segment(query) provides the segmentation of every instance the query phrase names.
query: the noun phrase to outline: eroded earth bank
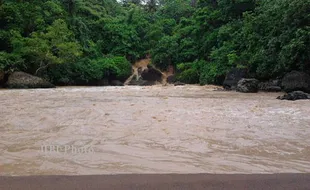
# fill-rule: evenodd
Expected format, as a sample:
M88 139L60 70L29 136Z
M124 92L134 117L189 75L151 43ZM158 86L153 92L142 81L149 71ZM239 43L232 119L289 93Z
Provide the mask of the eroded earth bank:
M0 175L43 175L66 174L70 175L93 174L141 173L257 173L310 172L310 100L290 101L281 101L274 98L282 93L271 93L243 94L235 92L215 91L213 87L207 86L187 86L157 86L143 87L135 86L113 87L68 87L52 89L18 90L0 90L0 160L1 166ZM88 147L93 151L76 153L70 150L64 151L63 147ZM60 146L59 151L41 151L44 145Z

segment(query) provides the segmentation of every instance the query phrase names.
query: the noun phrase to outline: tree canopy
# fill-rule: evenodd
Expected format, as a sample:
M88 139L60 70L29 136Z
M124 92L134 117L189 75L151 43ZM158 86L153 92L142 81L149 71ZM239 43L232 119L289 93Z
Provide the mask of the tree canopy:
M281 76L291 70L300 70L310 73L310 0L124 0L120 1L112 0L2 0L0 4L0 69L7 71L21 70L33 74L40 75L55 83L79 80L86 81L99 80L108 76L125 78L132 72L129 65L151 53L152 63L157 67L164 70L173 65L177 69L178 77L182 82L206 84L221 84L223 77L233 67L247 68L251 75L260 79L267 79Z

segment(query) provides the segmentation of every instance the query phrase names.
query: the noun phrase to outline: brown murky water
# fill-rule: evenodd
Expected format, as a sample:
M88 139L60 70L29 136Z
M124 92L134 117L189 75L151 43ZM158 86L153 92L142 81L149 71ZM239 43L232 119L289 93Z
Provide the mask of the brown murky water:
M0 175L42 175L65 174L71 175L90 174L143 173L257 173L310 172L310 101L305 100L293 102L276 100L277 94L272 93L244 94L233 92L216 92L210 87L190 86L176 87L172 86L134 87L80 87L28 90L0 90ZM59 150L52 151L52 146L58 146Z

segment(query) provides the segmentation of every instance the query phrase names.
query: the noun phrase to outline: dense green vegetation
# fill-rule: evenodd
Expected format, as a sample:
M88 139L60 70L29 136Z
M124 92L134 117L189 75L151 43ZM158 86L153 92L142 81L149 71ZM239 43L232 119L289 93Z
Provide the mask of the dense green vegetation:
M310 73L310 0L151 0L147 1L135 0L87 0L0 0L0 22L1 26L0 37L0 69L10 72L19 70L44 77L57 84L82 84L107 78L124 80L131 72L130 64L150 53L153 64L162 69L167 69L168 65L173 65L177 70L179 79L185 82L205 84L214 83L220 84L228 70L233 67L247 68L252 75L260 79L266 79L281 76L286 72L292 70L302 70Z

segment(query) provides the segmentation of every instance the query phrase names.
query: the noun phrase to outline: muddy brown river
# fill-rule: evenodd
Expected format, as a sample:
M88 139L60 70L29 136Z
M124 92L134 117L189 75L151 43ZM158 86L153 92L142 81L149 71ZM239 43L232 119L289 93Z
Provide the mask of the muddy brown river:
M304 100L294 102L277 100L278 93L270 93L244 94L233 92L213 91L214 87L206 86L156 86L148 87L127 86L123 87L65 87L53 89L15 90L0 90L0 175L72 175L138 173L221 173L225 174L238 173L285 173L289 172L300 173L310 172L310 101Z

